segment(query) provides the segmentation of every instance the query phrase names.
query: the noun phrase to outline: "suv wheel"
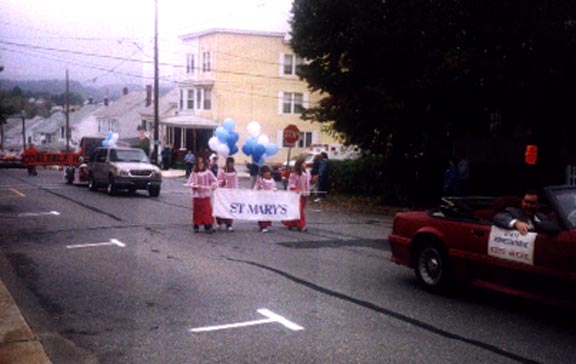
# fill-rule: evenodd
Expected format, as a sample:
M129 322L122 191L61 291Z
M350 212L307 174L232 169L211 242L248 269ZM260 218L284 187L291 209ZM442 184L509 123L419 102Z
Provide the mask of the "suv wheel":
M114 182L114 178L111 176L110 175L107 187L107 193L112 196L116 194L117 192L117 188Z
M95 180L93 176L93 175L90 174L88 180L89 178L88 187L90 191L96 191L97 189L97 185Z
M149 188L149 196L152 197L158 197L160 193L160 186L152 186L150 187Z

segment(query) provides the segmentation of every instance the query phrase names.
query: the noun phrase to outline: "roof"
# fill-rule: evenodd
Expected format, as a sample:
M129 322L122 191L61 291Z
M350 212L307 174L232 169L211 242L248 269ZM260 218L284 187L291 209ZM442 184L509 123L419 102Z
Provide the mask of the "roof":
M287 32L277 32L254 30L228 29L226 28L212 28L205 30L186 34L179 36L180 39L185 40L196 38L203 36L220 33L244 35L269 36L272 37L285 37Z
M177 109L179 100L179 88L173 88L167 93L159 98L159 115L161 116L169 112L173 109ZM142 116L146 116L151 117L154 115L154 103L152 102L149 106L141 108L140 113Z
M122 97L106 106L99 109L93 114L98 118L117 118L124 115L130 111L138 110L140 108L145 104L146 97L146 93L142 91L143 92L133 92L123 96Z
M216 122L210 119L203 118L193 114L180 114L175 116L167 117L162 118L162 124L171 126L186 127L192 127L202 129L215 129L218 125Z
M44 120L41 124L36 130L37 133L44 134L53 134L59 131L60 128L65 125L66 121L66 117L64 112L59 111L54 113L48 118Z

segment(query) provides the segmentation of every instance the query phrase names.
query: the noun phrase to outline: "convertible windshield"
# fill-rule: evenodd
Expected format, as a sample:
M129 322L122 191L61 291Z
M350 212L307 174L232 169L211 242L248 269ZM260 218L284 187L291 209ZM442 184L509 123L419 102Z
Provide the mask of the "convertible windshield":
M553 194L558 206L559 214L565 217L569 224L572 229L576 228L576 189L571 188L569 189L565 189L554 191Z
M142 150L121 150L115 149L110 151L110 160L116 162L120 161L129 162L149 162L148 158Z

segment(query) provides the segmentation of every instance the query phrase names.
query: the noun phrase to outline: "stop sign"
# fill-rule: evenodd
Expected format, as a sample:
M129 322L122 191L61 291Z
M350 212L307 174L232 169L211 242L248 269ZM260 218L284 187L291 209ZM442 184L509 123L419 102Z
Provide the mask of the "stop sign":
M290 124L284 129L283 133L283 137L285 144L292 145L296 143L299 139L300 135L300 132L296 125L292 124Z

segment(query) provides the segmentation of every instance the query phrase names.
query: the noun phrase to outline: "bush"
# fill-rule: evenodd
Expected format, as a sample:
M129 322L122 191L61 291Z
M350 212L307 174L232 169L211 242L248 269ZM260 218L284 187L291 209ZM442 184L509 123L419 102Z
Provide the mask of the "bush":
M371 196L374 202L382 204L386 203L393 204L410 205L428 203L438 198L442 181L441 177L443 169L434 163L422 163L406 161L395 161L379 156L364 156L358 159L348 160L330 160L330 169L331 193L360 196Z

